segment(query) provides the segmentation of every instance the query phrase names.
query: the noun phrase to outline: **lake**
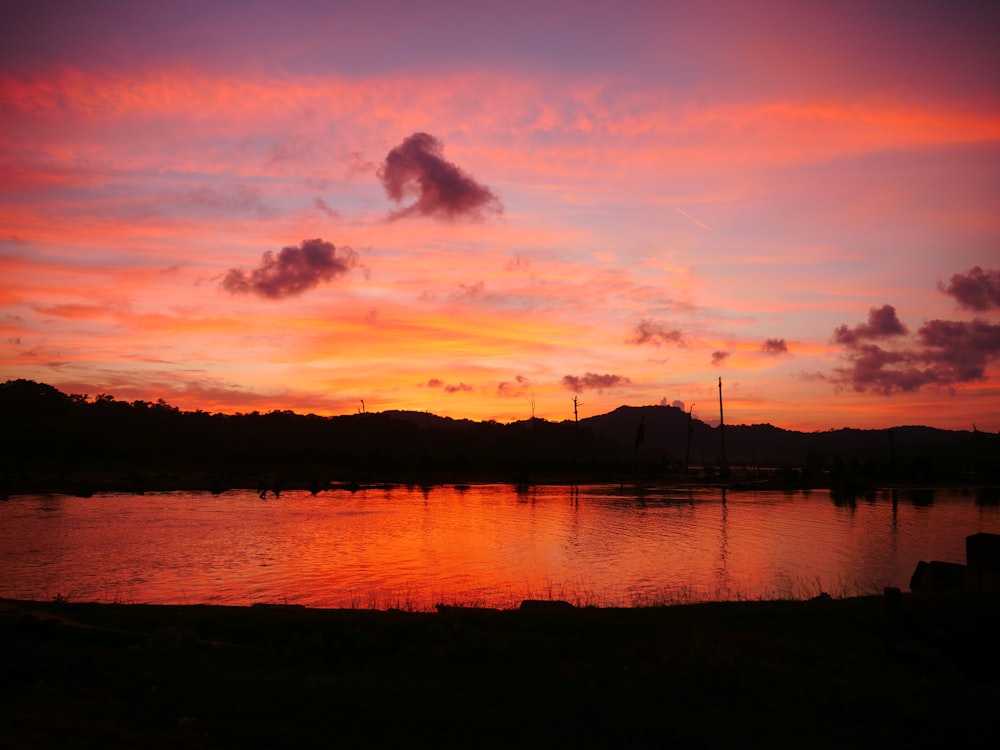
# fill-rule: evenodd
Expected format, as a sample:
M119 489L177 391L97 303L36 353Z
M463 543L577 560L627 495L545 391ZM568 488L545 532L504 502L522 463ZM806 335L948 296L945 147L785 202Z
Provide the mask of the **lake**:
M905 589L918 560L965 561L965 537L978 531L1000 533L1000 510L996 493L968 490L879 491L866 499L837 503L828 492L728 491L705 487L622 488L618 486L535 486L521 491L509 485L398 487L324 492L287 491L263 500L253 491L110 494L84 498L54 495L14 496L0 505L0 597L45 600L62 597L77 601L244 605L262 602L327 607L431 609L438 603L514 608L524 598L560 598L582 605L627 606L718 600L808 598L824 591L836 597L875 593L890 585Z

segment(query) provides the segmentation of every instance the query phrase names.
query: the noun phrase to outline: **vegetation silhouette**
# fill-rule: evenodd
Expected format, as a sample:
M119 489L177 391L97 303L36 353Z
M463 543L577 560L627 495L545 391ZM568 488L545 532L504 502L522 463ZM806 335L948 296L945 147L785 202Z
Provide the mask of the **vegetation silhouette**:
M283 489L352 488L382 482L422 484L466 482L627 482L698 481L754 486L764 483L794 487L830 486L849 494L877 485L994 484L1000 479L1000 435L905 425L886 430L845 429L808 433L785 430L769 424L726 425L725 457L719 456L719 430L672 406L623 406L603 415L555 422L535 417L506 424L435 416L425 412L389 410L329 417L280 411L227 414L180 410L162 401L121 401L106 393L92 397L64 393L50 385L22 379L0 383L0 494L40 491L68 492L85 495L108 490L204 489L218 492L237 487L254 488L264 496L278 496ZM701 466L686 466L692 451L704 457Z
M631 609L567 608L549 604L513 610L443 608L438 612L323 610L283 606L241 607L0 601L0 652L5 670L0 695L5 710L4 739L9 747L313 747L337 743L365 747L734 747L978 747L995 729L1000 687L1000 646L996 637L1000 599L954 592L912 596L895 590L895 596L791 602L735 602Z

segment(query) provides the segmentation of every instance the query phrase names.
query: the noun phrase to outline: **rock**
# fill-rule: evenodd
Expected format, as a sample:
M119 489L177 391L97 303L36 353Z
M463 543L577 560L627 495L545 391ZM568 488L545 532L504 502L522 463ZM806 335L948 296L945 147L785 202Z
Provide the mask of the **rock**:
M966 565L937 561L919 561L910 581L910 589L914 592L935 592L961 589L965 587L966 577Z
M978 591L1000 591L1000 534L979 533L966 537L966 561L967 565L966 582L966 588Z

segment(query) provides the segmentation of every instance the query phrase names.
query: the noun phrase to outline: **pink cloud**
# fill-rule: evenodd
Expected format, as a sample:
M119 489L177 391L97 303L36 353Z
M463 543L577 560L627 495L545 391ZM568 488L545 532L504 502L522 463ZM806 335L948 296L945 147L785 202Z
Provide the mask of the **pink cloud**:
M890 305L884 305L880 308L872 308L869 313L868 322L851 327L843 325L837 327L833 337L836 342L848 346L852 346L865 339L880 339L904 335L908 332L906 328L899 320L894 307Z
M788 347L785 339L767 338L760 348L765 354L774 355L784 354L788 352Z
M635 336L626 342L639 345L649 343L658 347L662 344L684 345L684 335L679 328L669 328L652 320L644 319L635 327Z
M926 386L948 387L987 379L987 366L1000 359L1000 326L982 320L962 321L930 320L920 326L913 341L906 341L891 349L868 341L883 339L896 339L905 335L906 329L896 316L894 308L886 306L871 309L868 323L849 328L841 325L835 331L833 339L845 347L848 366L836 369L834 381L842 385L848 385L858 392L871 391L885 395L918 390Z

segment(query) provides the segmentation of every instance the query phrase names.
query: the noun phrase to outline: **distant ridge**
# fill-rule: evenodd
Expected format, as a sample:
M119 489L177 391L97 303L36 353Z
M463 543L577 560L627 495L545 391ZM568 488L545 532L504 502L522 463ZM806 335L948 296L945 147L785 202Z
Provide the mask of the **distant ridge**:
M726 452L731 463L763 462L772 465L788 462L798 463L811 453L862 459L890 453L890 449L902 454L972 441L972 431L954 431L922 426L901 426L888 429L867 429L845 428L821 432L803 432L788 430L768 424L726 424ZM609 437L619 442L633 441L640 418L644 422L645 442L658 448L683 456L686 450L688 414L675 406L622 406L609 413L580 420L597 434ZM692 419L691 457L700 464L702 452L712 461L717 460L719 449L719 430L698 419Z
M70 396L49 385L26 380L10 380L0 386L0 480L12 483L25 476L72 476L82 472L147 474L176 472L215 476L222 485L235 475L260 474L307 477L309 482L386 480L449 481L489 479L519 481L578 478L594 480L636 475L652 477L685 473L685 457L704 474L718 465L720 450L719 430L672 406L622 406L606 414L559 422L531 419L506 424L440 417L426 412L396 410L327 417L282 411L231 415L181 411L162 402L124 402L105 396L92 401ZM760 471L780 469L788 476L864 476L876 479L900 475L915 481L996 481L1000 457L1000 435L907 425L884 430L845 429L808 433L780 429L769 424L729 425L725 426L728 467L738 476L758 476Z

